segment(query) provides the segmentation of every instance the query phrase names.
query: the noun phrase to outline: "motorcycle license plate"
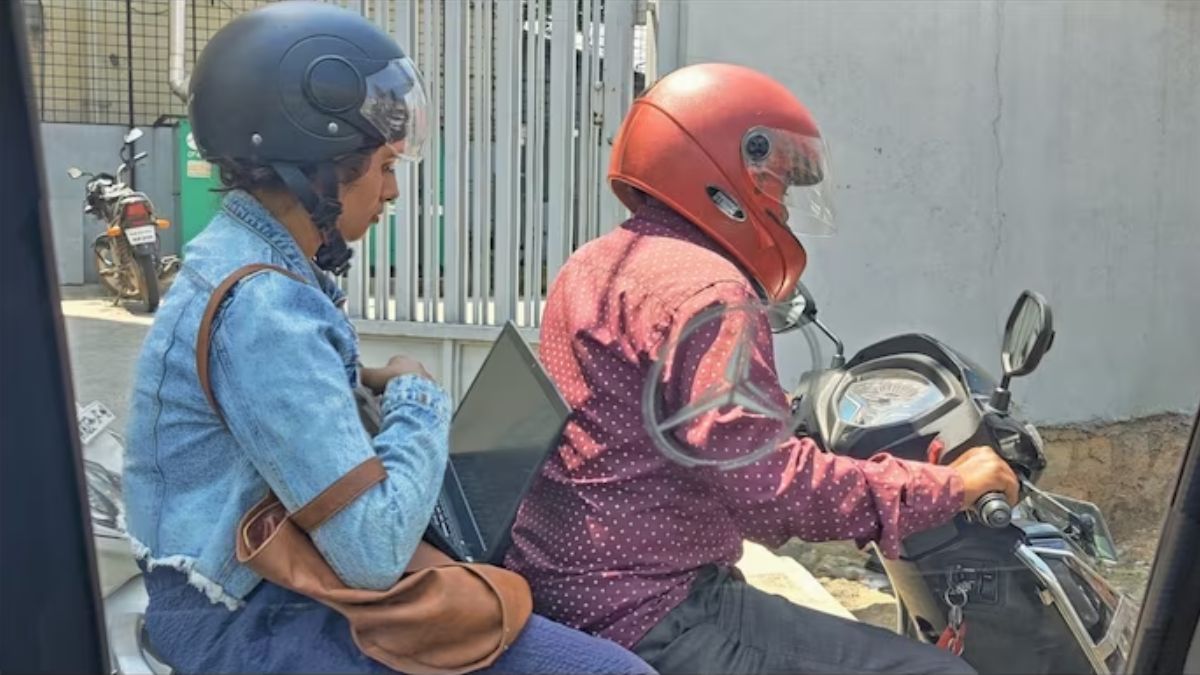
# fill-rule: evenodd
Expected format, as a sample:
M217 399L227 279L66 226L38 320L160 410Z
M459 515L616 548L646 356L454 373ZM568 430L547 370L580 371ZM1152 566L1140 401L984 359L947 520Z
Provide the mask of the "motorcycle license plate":
M130 244L134 245L151 244L155 243L156 239L156 229L154 225L129 228L124 230L125 235Z
M77 406L77 421L80 433L81 441L85 446L115 420L115 415L104 405L98 401L94 401L84 407Z

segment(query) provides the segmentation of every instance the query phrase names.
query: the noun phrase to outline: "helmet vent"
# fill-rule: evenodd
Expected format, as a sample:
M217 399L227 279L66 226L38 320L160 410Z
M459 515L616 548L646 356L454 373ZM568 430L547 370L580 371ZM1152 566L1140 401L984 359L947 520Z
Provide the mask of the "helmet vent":
M724 191L714 186L708 186L706 190L709 197L717 208L728 217L736 221L740 222L745 220L745 213L736 200Z
M755 132L748 136L745 142L745 151L748 158L756 163L764 161L770 152L771 146L770 141L766 135L760 132Z

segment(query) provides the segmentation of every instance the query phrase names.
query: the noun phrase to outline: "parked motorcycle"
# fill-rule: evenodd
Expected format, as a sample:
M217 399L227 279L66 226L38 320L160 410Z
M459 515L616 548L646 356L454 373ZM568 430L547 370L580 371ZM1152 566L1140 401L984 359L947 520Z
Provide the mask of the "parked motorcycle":
M68 175L73 179L88 178L85 188L84 213L90 214L107 227L92 243L93 257L100 282L114 297L114 306L123 299L140 298L146 312L154 312L159 304L161 285L178 267L179 259L173 256L161 257L158 230L169 226L169 221L156 218L155 209L149 197L125 184L125 174L130 166L146 158L149 154L144 152L131 155L133 144L144 135L140 129L134 128L125 135L120 154L121 163L115 174L85 172L76 167L68 168Z
M1010 381L1032 372L1054 343L1051 309L1040 295L1027 291L1021 295L1008 318L1001 355L1003 377L999 382L965 355L925 334L898 335L867 346L846 362L839 339L816 318L816 306L806 289L800 291L801 322L817 327L838 346L830 367L805 374L792 402L797 434L810 436L830 452L864 459L883 450L903 459L949 464L970 446L991 445L1015 469L1021 481L1021 502L1012 509L1001 494L984 495L971 511L945 525L905 538L899 559L882 561L897 600L899 633L957 652L980 673L1121 673L1128 657L1138 613L1138 602L1116 590L1096 569L1116 559L1116 548L1101 512L1095 505L1041 490L1035 485L1048 462L1038 430L1022 418L1011 402ZM930 446L935 437L943 442L946 450L931 457Z

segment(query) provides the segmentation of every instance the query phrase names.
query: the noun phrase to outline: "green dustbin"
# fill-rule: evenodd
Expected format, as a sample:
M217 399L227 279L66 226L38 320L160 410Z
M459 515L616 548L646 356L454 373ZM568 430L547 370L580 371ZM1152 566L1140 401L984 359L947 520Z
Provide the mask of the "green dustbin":
M219 177L215 168L201 157L192 138L190 122L186 119L181 119L177 129L177 145L178 151L180 184L179 188L181 221L178 225L181 229L182 245L186 246L207 224L220 207L221 195L213 190L220 187Z

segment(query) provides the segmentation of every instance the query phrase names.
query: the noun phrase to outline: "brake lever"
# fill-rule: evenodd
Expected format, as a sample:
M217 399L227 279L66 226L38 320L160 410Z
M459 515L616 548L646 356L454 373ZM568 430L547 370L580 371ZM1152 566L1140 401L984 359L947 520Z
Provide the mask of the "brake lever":
M1066 524L1062 528L1065 535L1070 536L1090 555L1097 556L1093 543L1095 532L1095 523L1091 522L1091 518L1084 518L1063 504L1051 494L1042 490L1024 478L1020 477L1022 489L1031 497L1030 502L1036 513L1041 515L1038 511L1045 512L1059 523ZM1072 536L1075 532L1079 536Z

